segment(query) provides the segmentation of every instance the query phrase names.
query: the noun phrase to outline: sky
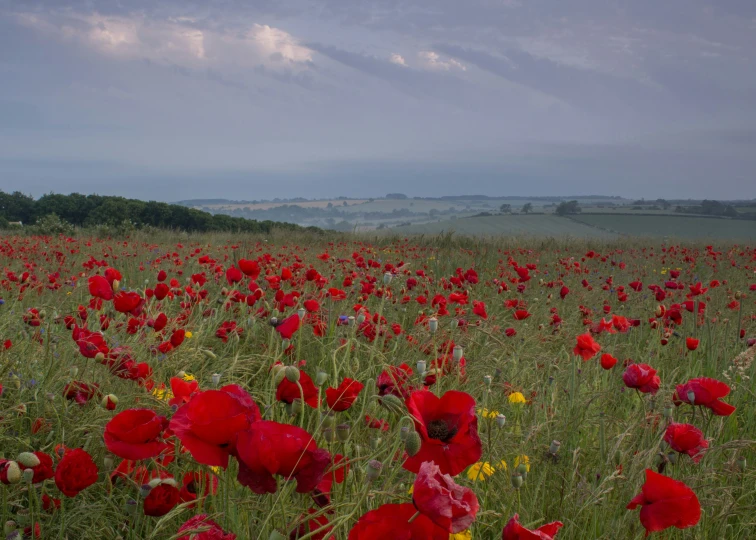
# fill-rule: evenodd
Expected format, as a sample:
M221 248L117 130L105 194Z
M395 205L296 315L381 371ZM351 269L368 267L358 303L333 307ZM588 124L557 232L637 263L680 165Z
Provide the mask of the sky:
M634 197L756 199L756 0L103 0L0 0L0 189L32 194L81 192L170 201L198 198L265 199L276 197L370 197L398 191L413 196L476 194L528 196L595 194Z

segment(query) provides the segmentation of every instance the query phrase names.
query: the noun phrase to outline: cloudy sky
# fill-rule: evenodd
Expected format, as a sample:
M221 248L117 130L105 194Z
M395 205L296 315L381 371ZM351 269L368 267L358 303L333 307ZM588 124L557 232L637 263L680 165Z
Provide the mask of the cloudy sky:
M752 0L97 0L0 0L0 188L35 194L74 191L166 200L213 197L239 199L283 197L374 196L398 190L412 195L454 194L531 195L607 194L633 197L756 198L756 1Z

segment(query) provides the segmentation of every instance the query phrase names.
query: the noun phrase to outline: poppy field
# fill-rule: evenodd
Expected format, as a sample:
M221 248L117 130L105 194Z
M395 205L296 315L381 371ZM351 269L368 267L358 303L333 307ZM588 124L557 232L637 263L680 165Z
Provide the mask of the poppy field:
M290 232L264 238L250 235L135 235L124 238L5 236L0 238L0 482L5 538L227 540L240 539L638 539L648 535L666 539L756 538L756 385L756 248L724 242L712 245L633 240L542 241L327 237Z

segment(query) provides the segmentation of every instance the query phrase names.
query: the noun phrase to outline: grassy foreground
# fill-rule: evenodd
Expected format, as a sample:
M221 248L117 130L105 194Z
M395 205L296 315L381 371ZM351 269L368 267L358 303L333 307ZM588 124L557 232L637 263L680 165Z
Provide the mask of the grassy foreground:
M3 521L7 534L30 537L36 523L41 538L180 538L179 527L195 514L207 514L236 538L347 538L359 517L388 503L410 503L415 474L403 468L406 433L418 428L402 400L378 399L378 377L405 363L412 371L405 386L442 395L448 391L463 391L474 398L481 454L454 479L475 493L480 507L471 526L452 538L495 539L515 512L528 529L561 520L558 539L642 538L646 531L628 504L640 491L648 468L689 485L701 503L701 519L694 527L654 533L664 539L744 539L756 537L756 418L753 351L746 343L755 335L756 249L740 245L666 245L628 240L575 242L390 238L326 240L293 233L265 238L221 235L93 238L5 236L0 239L0 345L0 457L19 463L27 452L46 452L56 469L69 452L82 447L97 465L97 478L73 497L62 494L58 478L12 481L8 462L0 461ZM171 419L197 396L176 403L170 379L197 382L199 392L237 383L250 394L264 419L303 428L331 455L329 468L347 473L331 485L330 500L296 491L298 483L277 475L276 493L257 494L237 481L239 459L230 458L228 468L200 463L168 426ZM102 434L115 415L133 408L150 409L167 419L158 439L167 446L158 456L126 462L107 448ZM701 376L726 382L732 390L723 400L737 409L729 416L715 416L709 408L672 404L676 386ZM662 439L670 422L691 424L702 431L709 445L699 462L671 450ZM127 311L113 300L97 301L89 285L91 276L105 276L108 267L121 273L111 292L134 292L144 303ZM181 497L160 516L145 516L146 502L160 479L174 478ZM654 394L629 389L622 374L632 363L649 365L658 372L661 388ZM302 394L306 374L314 382L315 398L287 403L286 380L276 363L298 367ZM325 389L336 388L347 377L365 386L346 410L330 413ZM73 340L78 327L102 333L106 356L86 358L87 346ZM578 336L589 333L602 349L587 361L573 353ZM303 308L304 318L289 340L269 320L290 318ZM257 262L259 276L238 273L240 260ZM616 366L601 368L602 353L618 359ZM338 466L337 454L349 461L348 473ZM168 321L160 331L154 329L161 312ZM165 297L157 300L158 282L166 285ZM691 297L691 285L707 291ZM692 351L687 337L700 340ZM192 472L201 480L186 484Z

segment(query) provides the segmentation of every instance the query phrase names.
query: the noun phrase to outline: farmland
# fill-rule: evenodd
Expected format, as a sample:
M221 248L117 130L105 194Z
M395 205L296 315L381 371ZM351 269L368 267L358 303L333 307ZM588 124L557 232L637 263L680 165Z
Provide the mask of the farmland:
M674 215L669 216L586 214L571 216L574 221L625 235L636 236L668 237L688 240L699 239L725 240L730 239L743 241L756 240L756 220L736 220Z
M559 539L642 539L647 530L664 530L662 538L754 538L756 421L754 339L756 332L754 250L726 242L677 244L612 237L601 231L593 238L543 242L521 237L486 239L410 237L400 240L274 231L265 236L208 234L144 234L137 231L123 238L5 235L0 243L3 265L0 298L0 483L7 537L80 538L162 539L307 538L358 540L395 537L461 539L525 538L522 527ZM554 216L496 216L496 220L559 220L548 227L577 222ZM441 484L458 493L453 520L438 512L438 504L453 504Z

